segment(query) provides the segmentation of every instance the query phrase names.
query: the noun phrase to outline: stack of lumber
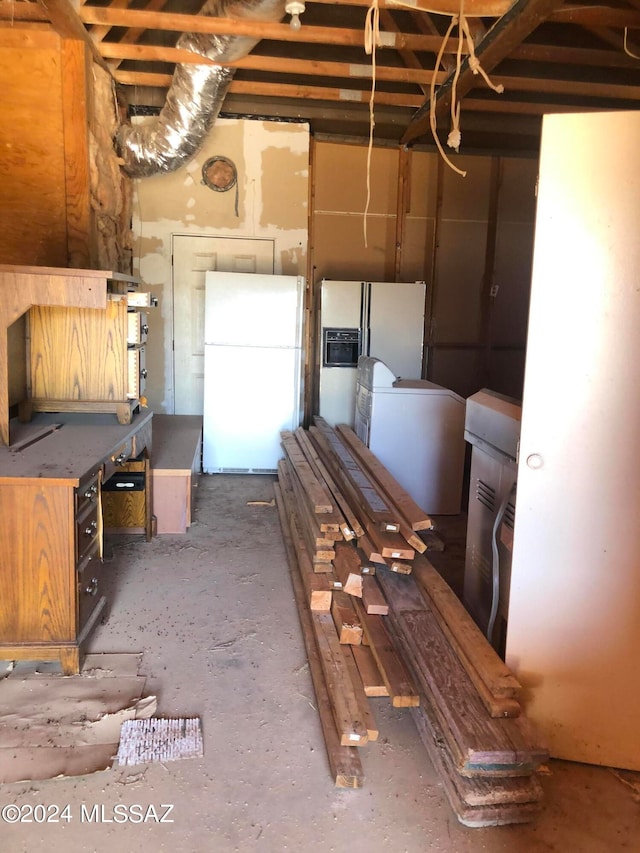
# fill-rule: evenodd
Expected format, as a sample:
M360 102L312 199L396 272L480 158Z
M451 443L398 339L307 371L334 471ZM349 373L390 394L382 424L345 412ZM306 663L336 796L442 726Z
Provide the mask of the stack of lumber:
M319 417L309 429L282 433L283 458L279 465L276 498L332 775L337 786L360 787L363 783L362 748L377 739L378 732L369 702L372 697L384 697L396 707L409 707L434 766L439 770L448 799L459 820L470 827L529 821L539 812L543 793L535 773L549 757L521 710L519 684L477 627L455 594L424 556L427 547L421 534L431 529L432 522L348 426L331 427Z

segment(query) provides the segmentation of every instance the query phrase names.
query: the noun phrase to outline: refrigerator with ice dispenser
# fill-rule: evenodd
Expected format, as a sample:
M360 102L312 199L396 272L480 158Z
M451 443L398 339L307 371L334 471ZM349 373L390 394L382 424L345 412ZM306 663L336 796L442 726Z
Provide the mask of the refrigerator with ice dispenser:
M376 282L323 279L321 283L320 304L321 348L319 387L319 414L332 426L343 422L353 427L358 358L362 355L376 357L384 361L397 376L414 379L422 376L425 300L426 286L424 281L404 282Z

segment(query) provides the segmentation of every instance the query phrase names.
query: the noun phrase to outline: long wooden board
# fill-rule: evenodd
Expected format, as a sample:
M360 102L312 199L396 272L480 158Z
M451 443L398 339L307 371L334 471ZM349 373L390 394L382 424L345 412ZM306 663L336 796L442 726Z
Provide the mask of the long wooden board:
M324 484L317 479L292 433L288 432L281 432L281 443L286 454L303 484L315 513L331 513L333 509L333 504Z
M302 582L297 571L293 569L290 574L308 660L310 673L318 707L319 717L323 733L330 770L336 786L342 788L361 788L364 782L364 774L358 749L352 746L342 746L337 735L331 704L314 636L310 613L305 604L305 597Z
M361 571L360 559L357 550L351 543L337 542L335 546L335 556L333 562L333 566L336 577L342 585L342 589L347 593L353 596L362 597L362 589L363 577Z
M359 535L363 532L358 520L352 512L350 506L323 462L320 458L317 449L311 440L309 433L301 427L294 432L305 455L311 466L315 468L317 473L325 482L340 512L344 515L344 520L340 522L340 529L345 540L350 540Z
M314 424L322 435L325 445L339 467L338 473L343 483L348 480L356 493L358 504L367 517L379 525L391 524L397 525L398 521L381 491L367 474L354 456L342 441L335 430L323 419L316 416L314 420Z
M393 707L413 707L419 705L420 701L419 694L413 680L404 663L397 653L384 624L385 617L367 614L359 600L354 598L354 605L361 622L367 641L392 701Z
M370 647L365 645L361 645L350 647L353 656L363 683L365 694L369 697L389 697L389 692L371 651Z
M368 741L367 731L348 672L343 652L338 640L333 619L328 613L311 612L311 619L325 680L330 697L337 733L342 746L364 747Z
M493 717L516 717L520 715L522 709L518 699L506 696L495 697L491 694L484 681L462 652L448 626L418 584L412 579L401 584L389 582L393 590L394 610L399 613L406 609L410 611L424 609L428 610L437 621L450 646L454 650L489 714ZM480 645L489 645L487 640L479 634L476 641ZM380 580L380 585L385 586L384 575Z
M452 810L463 825L474 828L530 822L540 814L543 797L542 788L535 777L506 778L493 780L463 777L457 773L446 747L446 742L439 728L436 717L430 713L427 702L418 707L410 710L428 755L442 780L444 790Z
M389 499L401 514L411 530L415 531L432 529L433 525L432 520L397 481L369 448L361 441L353 430L346 425L337 425L336 431L363 464L367 471L383 490Z
M476 670L493 696L518 698L522 687L511 671L488 643L484 642L484 636L454 592L427 559L421 555L416 555L413 564L413 576L435 607L455 638L457 648Z
M458 771L463 774L528 775L548 759L548 752L525 717L496 719L489 716L468 676L431 613L427 609L395 611L394 588L412 582L412 576L402 578L389 573L382 580L382 586L390 606L390 620L402 641L422 690L431 704L446 737Z
M279 484L274 482L274 489L279 517L288 558L291 567L293 561L300 574L304 588L306 600L310 609L325 612L329 612L331 608L333 591L328 575L315 573L305 550L303 541L296 522L295 517L289 517L283 495ZM292 556L288 557L291 549Z

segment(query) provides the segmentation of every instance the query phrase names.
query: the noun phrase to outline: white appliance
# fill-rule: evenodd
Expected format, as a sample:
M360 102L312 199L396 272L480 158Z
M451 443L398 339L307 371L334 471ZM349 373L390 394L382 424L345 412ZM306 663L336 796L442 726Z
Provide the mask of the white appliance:
M333 426L343 422L353 427L358 357L362 355L377 357L386 363L397 376L410 378L422 376L425 295L426 287L423 281L404 283L324 280L321 283L320 321L322 346L319 387L319 414Z
M297 429L302 419L302 366L303 278L292 276L214 272L210 271L206 273L203 444L203 470L207 473L273 473L281 456L280 431Z
M355 414L355 431L359 437L427 514L456 514L460 512L465 453L464 432L465 401L452 391L426 380L398 379L388 365L377 358L362 356L358 363Z
M505 649L516 497L517 457L522 407L518 401L487 389L483 389L467 399L465 418L465 439L472 445L465 561L463 603L499 654L504 657Z

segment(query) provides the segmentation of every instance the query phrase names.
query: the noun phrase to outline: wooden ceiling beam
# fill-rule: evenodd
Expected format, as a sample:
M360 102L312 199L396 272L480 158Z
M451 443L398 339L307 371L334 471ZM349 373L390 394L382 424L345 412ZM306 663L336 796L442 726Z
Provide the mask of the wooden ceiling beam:
M575 24L587 27L605 27L623 29L627 27L631 29L640 29L640 10L616 8L604 6L582 6L566 5L556 9L547 17L550 21L562 23Z
M340 78L351 80L372 80L372 67L370 63L327 62L314 60L284 59L280 57L250 54L240 59L223 63L208 59L190 51L173 48L142 45L125 45L121 43L102 43L99 48L104 59L134 60L132 61L222 65L239 69L258 71L267 73L292 74L299 76L318 76ZM429 82L433 74L433 70L423 68L419 69L376 64L376 78L379 80L418 85ZM442 72L437 76L441 82L446 78Z
M533 78L507 77L495 77L494 82L501 82L510 93L568 96L585 99L633 100L640 100L640 86ZM253 87L257 91L278 97L295 97L292 93L298 90L304 98L365 102L370 96L369 86L358 88L340 88L269 82L254 80L235 81L242 87ZM141 71L125 71L119 70L114 73L115 81L124 85L157 86L168 87L172 76L168 74L157 74ZM421 102L419 95L397 92L381 92L377 89L376 98L380 103L393 104L395 98L401 106L419 106ZM259 72L272 71L273 62L263 63L264 57L248 57L237 62L235 67ZM482 102L493 105L491 112L512 112L512 102L500 96L487 95ZM293 66L280 68L282 73L290 73L297 77L318 74L325 76L320 70L302 70L305 62L299 61ZM465 100L465 108L475 109L478 98ZM533 103L531 112L538 112L538 105ZM568 109L563 105L558 105L563 109ZM352 83L354 78L348 78Z
M93 56L94 60L108 72L111 73L106 62L102 59L94 42L89 35L73 6L68 0L37 0L46 13L54 29L62 38L75 39L84 42Z
M476 57L480 62L484 71L488 74L518 45L549 16L561 0L517 0L510 10L497 22L491 28L475 49ZM473 72L467 58L461 63L460 75L451 74L448 79L436 92L434 108L437 114L441 114L450 107L453 94L453 83L456 82L456 95L459 101L478 84L484 82L481 76ZM409 144L430 131L430 99L426 100L411 121L402 139L402 144Z
M553 63L571 65L581 65L586 67L619 68L638 68L638 62L625 54L622 47L622 38L618 35L615 40L611 38L607 40L616 50L608 50L523 43L514 49L509 55L509 60L517 60ZM604 38L602 31L590 29L596 34ZM606 33L611 35L611 31L607 29Z
M119 27L169 31L180 33L191 32L250 37L254 38L308 44L355 46L364 48L363 30L318 26L302 26L299 31L292 30L288 23L270 23L245 19L215 18L207 16L162 12L151 12L138 10L91 7L85 5L79 9L79 17L86 24L106 24ZM381 48L408 49L408 50L437 52L441 43L441 37L402 33L381 32Z
M42 6L37 3L31 2L24 2L24 0L0 0L0 20L4 20L12 22L30 21L37 22L44 22L49 21L49 16Z
M460 0L378 0L379 9L398 9L446 15L458 15L460 8ZM465 17L500 17L506 13L513 4L513 0L465 0L464 5ZM367 8L371 6L371 0L310 0L310 3L316 2L326 5L343 5Z

